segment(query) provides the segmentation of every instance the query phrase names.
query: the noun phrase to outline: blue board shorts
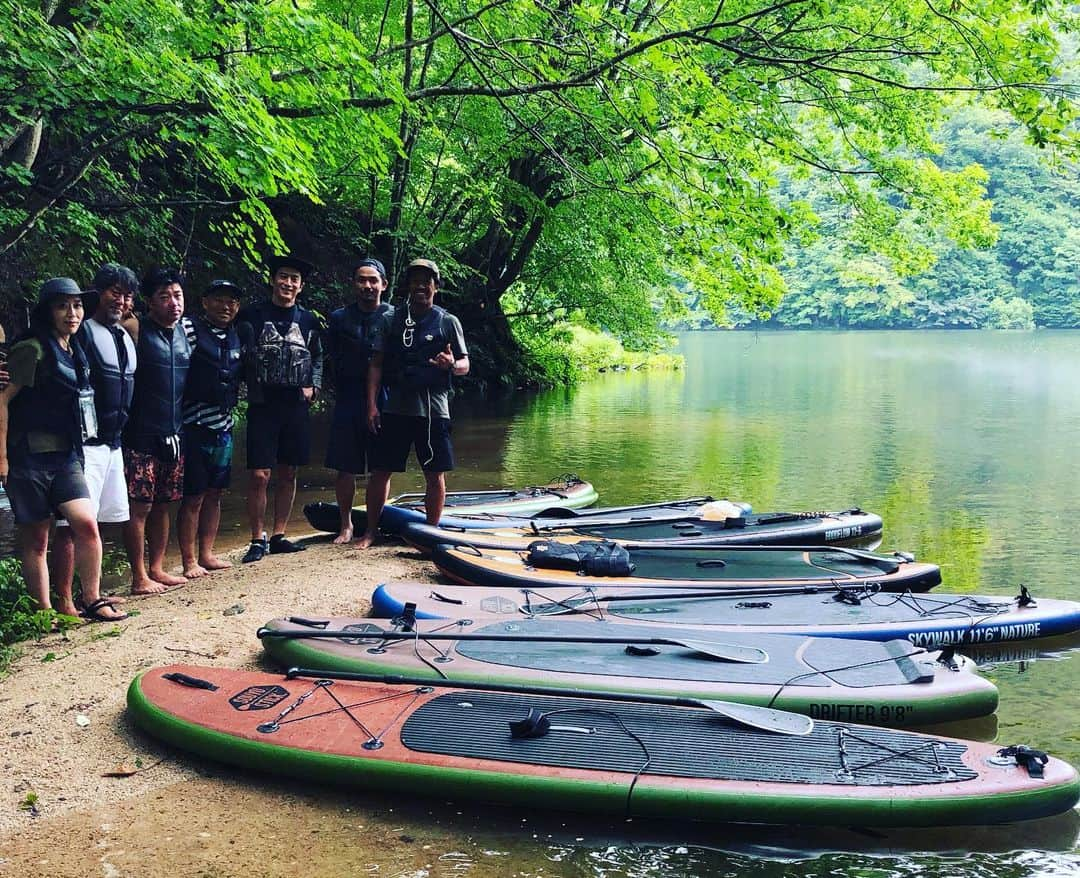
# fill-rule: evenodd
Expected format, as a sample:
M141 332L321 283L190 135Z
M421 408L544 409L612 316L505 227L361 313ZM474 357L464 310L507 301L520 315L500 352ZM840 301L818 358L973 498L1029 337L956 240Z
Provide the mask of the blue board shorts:
M226 489L230 486L233 451L233 438L231 429L213 430L201 425L187 424L184 429L185 464L183 490L184 496L194 496L202 494L211 489Z

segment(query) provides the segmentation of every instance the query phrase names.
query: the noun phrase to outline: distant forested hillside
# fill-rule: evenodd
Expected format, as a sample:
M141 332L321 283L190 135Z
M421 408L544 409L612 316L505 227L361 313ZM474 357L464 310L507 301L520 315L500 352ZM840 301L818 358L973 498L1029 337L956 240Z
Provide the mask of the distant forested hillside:
M789 199L805 199L820 220L815 238L790 244L782 272L790 290L767 321L742 311L730 310L730 324L785 327L938 328L1072 328L1080 326L1080 172L1074 163L1062 161L1025 141L1022 131L1003 113L977 106L960 107L936 134L943 151L933 159L939 167L956 173L975 165L985 171L985 190L992 207L989 224L963 245L905 223L912 245L899 254L871 253L851 231L852 212L831 198L820 177L785 180L781 188ZM679 324L682 328L717 326L690 294L691 315Z

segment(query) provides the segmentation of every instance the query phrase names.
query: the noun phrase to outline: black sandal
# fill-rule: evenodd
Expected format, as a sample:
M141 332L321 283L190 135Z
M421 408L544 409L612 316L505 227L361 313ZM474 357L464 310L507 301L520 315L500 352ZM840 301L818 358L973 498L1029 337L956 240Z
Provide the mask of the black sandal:
M105 616L100 613L106 606L111 609L115 609L115 604L109 597L103 597L92 602L84 608L80 614L80 617L91 623L104 622L118 622L129 618L128 613L122 613L118 616Z

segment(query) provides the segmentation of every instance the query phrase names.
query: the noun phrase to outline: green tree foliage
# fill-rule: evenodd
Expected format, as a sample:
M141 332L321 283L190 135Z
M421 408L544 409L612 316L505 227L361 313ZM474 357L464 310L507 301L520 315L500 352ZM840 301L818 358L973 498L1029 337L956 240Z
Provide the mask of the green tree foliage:
M24 294L47 272L85 276L101 258L182 262L197 279L255 268L265 250L301 246L326 267L321 284L333 288L358 250L379 254L396 270L419 251L443 261L449 281L445 299L463 318L480 372L506 380L526 367L518 341L577 315L636 349L656 343L659 321L679 306L670 278L677 275L712 315L771 312L786 286L779 268L787 244L815 220L813 198L785 197L776 186L812 171L828 182L835 215L827 218L866 254L859 265L847 265L838 311L883 309L890 320L908 316L919 301L891 275L927 266L933 242L984 243L989 233L981 170L929 159L938 149L930 134L955 96L977 94L1016 121L1033 143L1071 149L1073 106L1054 79L1068 8L1055 2L1021 5L995 0L944 7L901 0L861 2L638 0L358 0L89 0L0 0L0 247L5 291Z

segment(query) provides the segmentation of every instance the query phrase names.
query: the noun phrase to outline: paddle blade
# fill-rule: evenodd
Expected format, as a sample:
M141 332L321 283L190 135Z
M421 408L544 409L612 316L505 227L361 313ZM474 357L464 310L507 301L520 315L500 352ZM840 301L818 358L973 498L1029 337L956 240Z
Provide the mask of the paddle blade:
M808 716L760 706L735 703L726 701L706 699L695 699L702 705L719 714L747 726L783 735L802 736L810 734L814 728L814 721Z
M751 664L764 663L768 661L768 653L759 648L719 642L680 638L676 639L672 638L671 642L708 656L726 661Z

